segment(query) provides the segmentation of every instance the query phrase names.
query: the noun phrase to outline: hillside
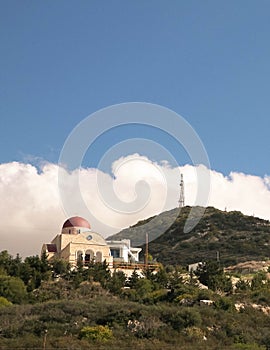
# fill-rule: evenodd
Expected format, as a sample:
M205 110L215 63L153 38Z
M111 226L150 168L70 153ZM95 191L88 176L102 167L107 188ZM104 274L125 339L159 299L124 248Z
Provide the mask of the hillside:
M64 259L47 260L46 255L26 257L23 261L18 255L14 258L6 251L1 251L0 256L0 350L19 349L86 349L128 349L135 348L139 350L177 349L186 350L200 349L253 350L270 350L270 283L269 262L263 263L254 261L225 270L215 261L207 262L193 274L189 274L182 267L157 265L155 272L145 268L143 279L134 270L129 279L121 270L110 271L106 262L98 263L92 260L86 267L79 261L76 268L72 268ZM196 258L196 254L202 254L208 258L215 254L215 248L211 250L211 244L220 244L224 254L230 243L230 254L236 250L241 251L242 246L251 256L255 250L267 249L264 238L268 236L269 223L252 217L246 217L239 212L225 213L209 207L199 227L189 234L183 234L184 221L191 208L185 208L169 230L149 244L153 253L156 248L158 259L165 261L167 256L181 263ZM162 215L167 218L173 213L168 212ZM248 275L239 273L243 269L248 271ZM196 208L195 219L201 208ZM251 268L257 272L250 273Z
M79 265L77 269L72 269L62 260L55 260L51 265L46 258L28 257L23 262L19 257L13 258L4 250L0 254L0 350L61 349L71 350L80 349L112 350L116 349L159 350L192 350L196 349L213 350L219 349L230 350L270 350L270 285L269 274L260 271L245 278L227 275L216 262L209 262L195 276L187 273L181 268L170 266L164 268L160 265L156 272L145 271L145 277L141 279L135 271L128 280L122 271L115 271L111 274L106 263L91 263L85 268ZM209 289L202 288L203 281Z
M178 264L182 265L216 258L218 252L222 263L226 266L249 260L264 260L270 257L270 225L269 221L260 219L252 216L247 216L237 211L226 212L210 207L206 208L205 214L199 223L193 230L188 233L183 232L184 224L192 207L184 207L172 225L163 232L164 228L177 213L177 208L163 213L153 218L138 222L137 224L110 237L116 239L121 239L126 238L131 239L133 245L139 245L143 247L146 233L149 235L149 253L160 262L173 265ZM196 207L194 219L199 215L202 208Z

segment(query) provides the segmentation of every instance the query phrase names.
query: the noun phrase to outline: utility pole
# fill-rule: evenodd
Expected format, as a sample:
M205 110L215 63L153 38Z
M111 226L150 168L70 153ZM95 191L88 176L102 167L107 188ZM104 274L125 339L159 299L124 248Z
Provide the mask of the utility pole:
M46 348L46 343L48 330L46 328L44 332L43 345L43 350L47 349Z
M146 233L146 239L145 254L145 266L147 270L148 268L148 233Z
M180 187L180 193L179 204L179 208L183 208L185 205L185 200L184 189L184 185L183 174L181 174Z

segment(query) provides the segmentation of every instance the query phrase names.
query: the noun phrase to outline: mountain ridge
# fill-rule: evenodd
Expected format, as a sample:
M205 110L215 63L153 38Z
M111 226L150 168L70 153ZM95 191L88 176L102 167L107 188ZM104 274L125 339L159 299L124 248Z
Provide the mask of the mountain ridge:
M184 226L192 208L186 205L179 213L179 208L172 209L150 218L140 221L134 225L114 235L109 237L109 239L130 239L134 246L140 246L145 250L145 237L147 232L149 239L149 253L158 261L164 264L183 265L217 258L217 251L221 262L226 266L249 260L265 260L269 258L270 254L270 221L251 216L244 215L239 211L222 211L213 207L193 207L193 217L190 218L190 225L200 214L204 213L199 223L189 232L184 232ZM171 219L175 217L175 221Z

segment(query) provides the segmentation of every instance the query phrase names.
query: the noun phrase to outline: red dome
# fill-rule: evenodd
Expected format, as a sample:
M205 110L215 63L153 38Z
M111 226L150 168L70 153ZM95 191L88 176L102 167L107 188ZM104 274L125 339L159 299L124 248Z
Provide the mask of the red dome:
M65 223L63 225L63 230L64 228L75 227L79 227L91 229L91 227L88 221L81 217L75 216L77 217L72 217L65 221Z

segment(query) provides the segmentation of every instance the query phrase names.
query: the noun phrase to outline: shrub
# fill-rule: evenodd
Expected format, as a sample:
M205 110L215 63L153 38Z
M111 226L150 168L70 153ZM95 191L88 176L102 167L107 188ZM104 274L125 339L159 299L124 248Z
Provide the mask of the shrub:
M207 299L208 300L213 298L213 292L211 290L205 289L201 289L203 290L199 290L197 295L197 299L198 301Z
M248 291L250 289L250 285L249 282L241 279L236 283L235 287L236 285L236 291L237 293L243 291Z
M185 332L184 332L187 337L191 339L204 340L206 340L205 333L202 329L201 329L197 327L193 326L185 329Z
M4 297L0 297L0 308L3 307L9 306L13 304Z
M218 297L214 304L216 308L222 310L228 311L229 310L235 310L235 307L231 299L227 297Z
M175 330L180 330L184 328L195 326L196 327L200 326L202 322L201 316L200 316L199 312L192 308L182 308L184 309L178 311L175 313L170 315L169 320L167 317L167 320Z
M112 338L113 336L112 332L109 328L108 326L103 326L100 325L96 326L86 326L81 329L79 336L80 339L86 339L96 341L106 341Z
M127 329L137 337L140 338L154 338L158 336L160 332L160 330L166 327L166 325L157 317L152 315L146 314L142 315L139 319L129 320L127 324Z

